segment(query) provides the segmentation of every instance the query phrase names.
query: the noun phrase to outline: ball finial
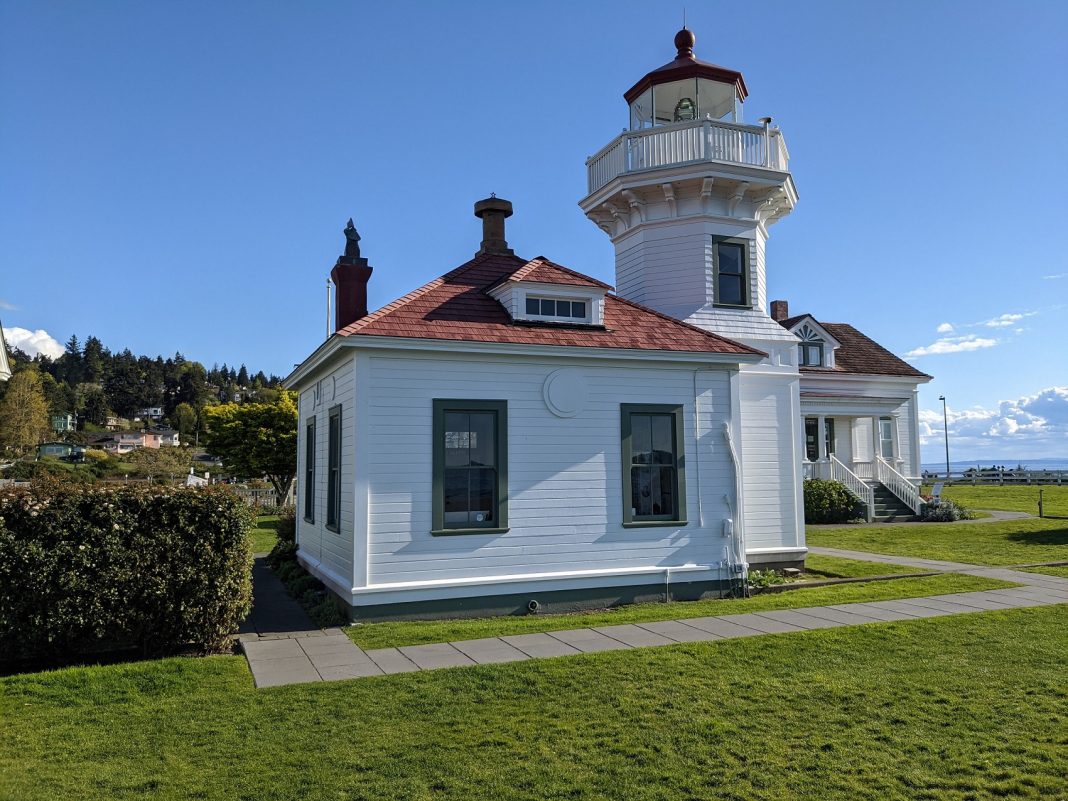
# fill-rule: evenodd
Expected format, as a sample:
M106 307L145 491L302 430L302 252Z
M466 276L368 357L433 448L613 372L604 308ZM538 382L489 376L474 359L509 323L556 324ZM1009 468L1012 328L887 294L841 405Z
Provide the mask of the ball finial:
M693 48L696 40L694 34L688 29L684 27L675 35L674 42L678 52L677 53L678 57L693 58Z

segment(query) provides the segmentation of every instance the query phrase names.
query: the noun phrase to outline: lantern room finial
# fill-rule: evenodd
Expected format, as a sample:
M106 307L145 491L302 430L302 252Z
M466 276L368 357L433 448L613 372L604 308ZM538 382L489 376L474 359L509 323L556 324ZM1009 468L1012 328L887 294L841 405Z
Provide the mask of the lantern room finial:
M677 58L682 58L695 59L693 51L696 39L694 34L688 29L684 26L675 36L674 43L677 49Z

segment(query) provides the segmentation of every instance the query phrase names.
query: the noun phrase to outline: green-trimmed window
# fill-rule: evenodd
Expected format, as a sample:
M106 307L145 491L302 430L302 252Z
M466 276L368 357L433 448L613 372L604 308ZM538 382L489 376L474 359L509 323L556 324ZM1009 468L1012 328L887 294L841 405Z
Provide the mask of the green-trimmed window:
M623 526L656 525L686 525L683 419L682 407L676 405L621 404Z
M329 414L328 435L327 494L327 516L326 525L329 530L339 531L341 488L341 434L342 428L341 405L330 408Z
M713 236L714 300L715 305L745 307L751 307L749 295L748 243L747 239Z
M306 422L305 448L304 485L304 518L306 522L314 523L316 434L316 417L310 417Z
M433 534L500 533L507 530L507 401L449 400L440 399L433 402Z

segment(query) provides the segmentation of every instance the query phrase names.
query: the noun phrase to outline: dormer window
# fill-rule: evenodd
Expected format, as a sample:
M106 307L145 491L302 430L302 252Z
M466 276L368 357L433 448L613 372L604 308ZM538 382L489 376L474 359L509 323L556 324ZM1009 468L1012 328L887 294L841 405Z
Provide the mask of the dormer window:
M527 317L553 321L582 322L589 322L588 307L587 301L528 296L525 300Z
M799 352L799 366L820 367L825 366L825 342L807 323L800 330L796 332L802 341L798 346Z

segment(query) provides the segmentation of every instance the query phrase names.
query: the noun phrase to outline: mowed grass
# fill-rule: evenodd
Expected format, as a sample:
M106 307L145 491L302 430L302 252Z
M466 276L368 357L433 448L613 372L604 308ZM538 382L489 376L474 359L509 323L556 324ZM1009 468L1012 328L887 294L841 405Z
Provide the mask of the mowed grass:
M1063 798L1068 791L1063 751L1068 723L1068 698L1062 674L1068 651L1062 607L1044 607L468 668L256 691L241 657L186 659L59 671L0 679L0 797L14 801L34 799L372 799L376 801L584 799L880 799Z
M356 644L365 649L393 647L597 626L605 626L801 607L925 596L1003 588L1017 585L980 577L947 574L869 583L856 583L794 589L783 592L763 593L747 599L717 599L664 603L631 604L614 608L569 614L547 614L485 618L367 623L346 627L345 631Z
M271 551L278 539L276 527L279 519L277 515L261 515L256 518L251 533L254 553L265 553Z
M1050 567L1027 568L1023 569L1027 572L1030 572L1068 579L1068 566L1048 566Z
M811 579L818 580L824 578L849 578L932 572L921 569L905 566L857 560L810 553L805 557L805 572Z
M1011 565L1060 561L1068 558L1068 520L1046 520L1037 518L997 522L972 522L898 526L886 526L839 528L809 528L806 537L809 545L986 565Z
M959 502L969 509L985 509L1024 512L1037 516L1039 491L1043 493L1044 514L1051 517L1068 518L1068 485L1017 485L1013 486L999 485L961 485L946 486L943 490L943 496ZM930 493L930 485L924 485L923 492Z

